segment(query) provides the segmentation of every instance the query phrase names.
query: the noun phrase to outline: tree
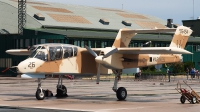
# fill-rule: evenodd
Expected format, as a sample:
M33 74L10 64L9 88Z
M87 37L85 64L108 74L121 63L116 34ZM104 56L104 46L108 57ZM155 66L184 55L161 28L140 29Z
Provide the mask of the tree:
M173 71L171 72L176 73L181 73L185 72L184 65L184 63L182 62L175 62L177 63L173 63L171 67L173 68Z
M194 68L194 63L189 61L185 62L184 63L184 69L185 71L187 67L190 71L191 68Z
M143 71L156 71L156 69L154 65L151 66L143 67L140 69Z

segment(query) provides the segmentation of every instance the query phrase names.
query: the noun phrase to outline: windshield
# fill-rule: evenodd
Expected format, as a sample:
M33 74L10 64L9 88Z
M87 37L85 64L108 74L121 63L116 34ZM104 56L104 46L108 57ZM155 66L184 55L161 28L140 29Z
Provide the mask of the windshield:
M44 53L46 52L40 51L39 50L34 58L40 59L44 61L47 61L47 56L48 58L47 54Z
M40 59L44 61L47 61L48 57L47 53L43 52L46 50L44 47L40 46L38 46L32 53L29 57L30 58L35 58Z
M32 53L29 57L30 58L32 58L36 55L37 51L36 50L33 52Z
M36 54L37 53L37 49L40 49L41 47L42 46L38 46L31 54L29 57L29 58L33 58Z

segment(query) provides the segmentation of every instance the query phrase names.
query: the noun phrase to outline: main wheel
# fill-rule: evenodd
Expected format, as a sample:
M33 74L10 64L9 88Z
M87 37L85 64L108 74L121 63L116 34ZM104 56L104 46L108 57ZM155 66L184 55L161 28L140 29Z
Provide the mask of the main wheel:
M180 102L183 104L184 104L186 100L185 96L181 96L180 98Z
M125 100L127 96L127 92L125 88L123 87L121 87L117 89L116 94L117 98L120 100Z
M197 101L196 97L192 97L191 102L192 100L192 104L195 104Z
M61 85L59 85L57 89L57 95L58 97L67 96L67 89L63 84L61 88Z
M35 95L37 100L43 100L45 97L45 91L41 89L37 89L36 94ZM42 91L41 92L41 90L42 90Z

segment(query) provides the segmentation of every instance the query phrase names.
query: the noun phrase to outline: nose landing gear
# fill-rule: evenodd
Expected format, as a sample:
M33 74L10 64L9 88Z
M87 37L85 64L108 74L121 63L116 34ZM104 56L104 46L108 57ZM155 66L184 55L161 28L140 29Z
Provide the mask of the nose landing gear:
M45 90L41 88L41 83L42 83L40 78L38 78L38 87L35 94L37 100L42 100L46 97L52 97L53 95L53 93L49 90L47 90L49 89Z
M45 92L41 87L41 80L42 79L38 78L38 88L37 88L35 96L36 96L36 99L41 100L43 100L45 97Z

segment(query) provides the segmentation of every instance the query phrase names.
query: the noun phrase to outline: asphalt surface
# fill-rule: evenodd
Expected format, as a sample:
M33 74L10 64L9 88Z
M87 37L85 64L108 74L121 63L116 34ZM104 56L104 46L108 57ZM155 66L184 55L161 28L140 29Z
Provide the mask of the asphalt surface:
M115 94L112 90L113 83L114 83L112 79L106 79L101 81L99 85L96 84L95 80L64 80L64 84L67 88L69 97L61 98L52 97L48 97L41 101L36 100L35 96L35 92L37 87L37 82L33 79L6 78L0 78L0 112L47 112L81 112L79 111L88 112L132 112L136 111L145 112L178 112L176 111L186 112L190 111L193 112L197 112L200 108L199 104L190 104L187 100L185 104L180 103L180 95L175 89L177 86L177 81L182 82L182 78L177 79L170 82L158 80L151 80L135 81L132 79L123 79L118 83L118 87L126 87L128 95L125 101L118 101ZM42 88L51 90L55 96L56 92L57 79L45 79L42 84ZM188 84L198 93L200 93L200 85L199 80L195 79L196 80L187 80ZM191 89L182 83L182 87L189 90Z

